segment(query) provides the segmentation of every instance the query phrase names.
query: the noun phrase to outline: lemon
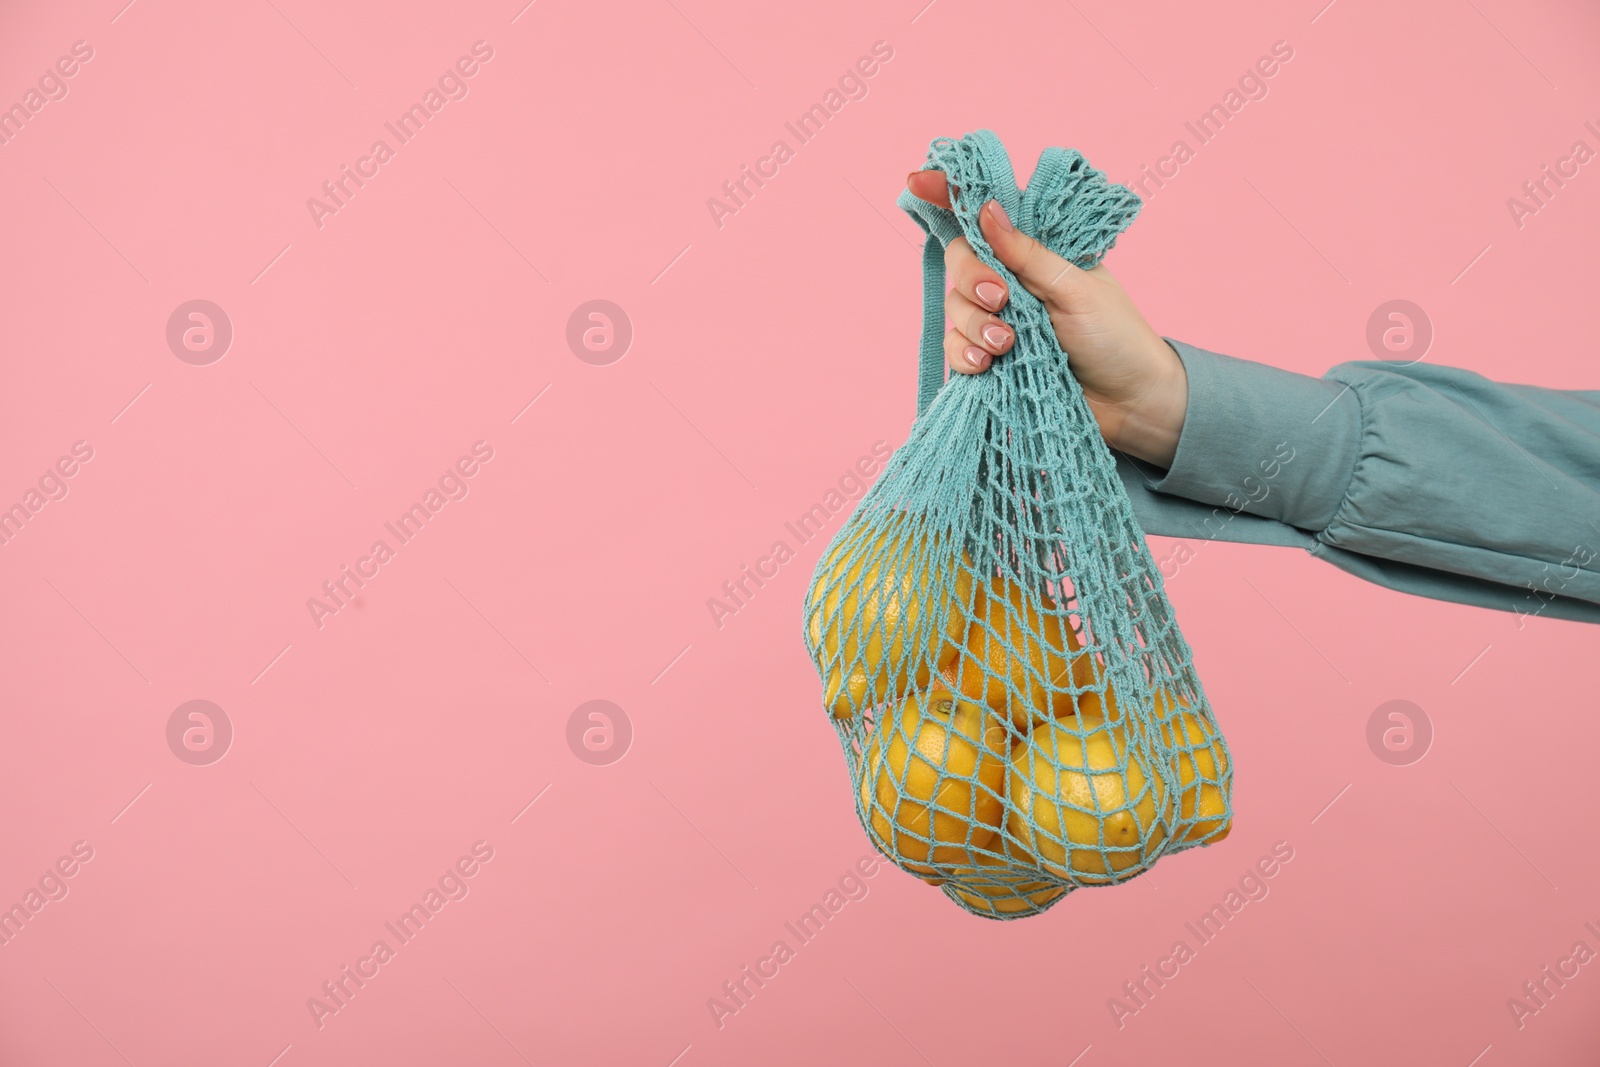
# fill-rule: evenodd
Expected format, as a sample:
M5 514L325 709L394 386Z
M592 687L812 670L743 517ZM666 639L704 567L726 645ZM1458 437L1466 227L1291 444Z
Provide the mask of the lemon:
M1036 914L1068 892L1068 888L1040 879L1037 872L1025 869L1036 866L1037 860L1014 844L997 837L990 850L1003 852L1010 861L983 853L975 853L976 865L953 871L947 891L973 909L995 917Z
M1002 821L1006 742L1004 726L980 705L965 701L941 687L913 692L900 706L889 711L873 732L860 765L859 796L861 810L875 845L899 865L937 885L945 873L927 865L970 865L975 861L972 849L990 846Z
M1227 815L1227 794L1232 780L1225 780L1229 767L1220 732L1207 729L1203 721L1180 699L1174 699L1179 708L1169 723L1161 723L1162 735L1175 750L1173 760L1180 786L1179 818L1192 823L1180 840L1214 842L1223 839L1231 831L1231 819ZM1157 715L1164 714L1164 694L1157 693Z
M1123 880L1123 876L1145 870L1166 834L1157 814L1165 811L1165 788L1160 778L1149 773L1140 755L1129 747L1127 730L1086 709L1075 718L1048 721L1033 728L1029 742L1010 756L1006 784L1008 800L1007 831L1038 857L1043 870L1084 885Z
M848 718L867 707L902 698L910 687L927 688L934 672L954 662L966 623L966 608L974 596L970 557L955 558L937 536L909 528L905 513L897 513L884 528L848 527L823 560L806 598L806 633L811 654L824 680L824 704L837 718ZM934 574L947 568L954 571L953 580L935 589Z
M1042 594L1032 604L1023 586L1005 577L993 577L978 586L972 599L972 614L963 648L953 668L955 689L969 698L980 701L1024 730L1055 716L1072 714L1075 706L1070 688L1087 689L1096 683L1095 657L1082 651L1082 645L1050 596Z

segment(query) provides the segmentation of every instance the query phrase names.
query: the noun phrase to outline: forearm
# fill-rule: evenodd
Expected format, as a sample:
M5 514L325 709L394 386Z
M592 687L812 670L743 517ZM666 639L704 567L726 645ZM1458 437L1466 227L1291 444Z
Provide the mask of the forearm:
M1600 395L1495 383L1469 371L1421 364L1400 367L1378 362L1342 363L1320 380L1173 342L1189 381L1183 425L1171 467L1148 489L1284 523L1335 549L1600 604Z

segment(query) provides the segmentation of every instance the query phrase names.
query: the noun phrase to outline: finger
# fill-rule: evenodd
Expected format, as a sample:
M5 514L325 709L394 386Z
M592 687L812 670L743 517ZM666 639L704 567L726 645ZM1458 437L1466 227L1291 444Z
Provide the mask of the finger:
M964 336L970 344L984 348L992 355L1000 355L1010 350L1014 341L1013 331L995 314L969 300L955 290L951 290L945 297L945 315Z
M985 349L971 343L960 329L951 328L945 333L944 348L947 363L954 372L965 374L976 374L988 369L993 357Z
M969 300L991 311L1000 311L1005 305L1009 296L1004 280L977 257L964 237L957 237L945 249L946 274L953 287Z
M997 259L1014 273L1028 291L1043 301L1059 305L1080 282L1083 271L1033 238L1015 228L998 202L991 200L979 211L981 228Z
M910 172L907 179L907 186L913 195L920 199L948 209L952 206L950 200L947 178L943 171L929 169Z

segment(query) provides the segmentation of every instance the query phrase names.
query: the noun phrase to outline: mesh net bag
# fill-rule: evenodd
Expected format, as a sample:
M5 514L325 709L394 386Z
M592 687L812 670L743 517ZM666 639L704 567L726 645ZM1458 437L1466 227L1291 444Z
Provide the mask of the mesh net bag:
M1025 192L1018 189L1005 151L992 132L980 132L932 142L927 165L948 175L954 211L903 194L899 203L927 232L918 419L818 563L804 606L804 640L822 679L823 702L844 748L862 825L883 855L977 915L1009 920L1043 912L1075 888L1119 884L1146 872L1161 856L1221 839L1231 828L1231 762L1111 455L1052 330L1046 310L992 254L977 223L977 210L997 198L1015 225L1082 269L1097 264L1142 205L1133 192L1109 182L1076 151L1047 148ZM1014 348L983 375L944 377L943 244L960 235L1009 284L1009 302L1001 316L1015 332Z

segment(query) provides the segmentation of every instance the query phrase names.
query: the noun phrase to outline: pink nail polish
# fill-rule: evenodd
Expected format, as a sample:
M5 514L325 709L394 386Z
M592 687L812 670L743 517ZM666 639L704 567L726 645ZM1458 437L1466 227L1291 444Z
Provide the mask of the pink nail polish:
M1009 332L1006 327L997 323L991 323L984 326L981 332L984 339L991 346L998 348L1006 344L1009 336Z
M989 209L993 218L997 224L1007 231L1011 231L1013 228L1012 224L1007 214L997 200L990 202Z
M984 350L976 346L968 346L964 351L963 355L969 364L975 368L982 368L988 355Z
M1005 289L1000 285L992 281L986 281L976 284L975 293L979 301L992 310L999 310L1005 298Z

